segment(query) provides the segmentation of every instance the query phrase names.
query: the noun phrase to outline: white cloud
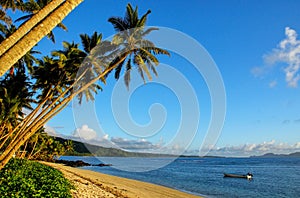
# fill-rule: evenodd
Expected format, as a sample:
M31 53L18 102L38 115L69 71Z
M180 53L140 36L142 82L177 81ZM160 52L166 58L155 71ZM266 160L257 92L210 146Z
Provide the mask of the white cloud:
M267 153L286 154L298 151L300 150L300 142L298 142L292 145L291 144L283 143L282 142L278 143L274 140L257 144L246 144L234 146L227 146L219 148L207 149L209 151L208 155L232 156L242 156L261 155Z
M49 135L52 136L56 136L54 137L58 136L56 131L53 127L46 125L44 125L45 132Z
M300 73L299 75L300 65L300 40L297 40L297 35L296 31L286 26L285 31L286 38L281 41L275 49L273 49L271 53L264 55L264 59L265 63L270 65L274 65L278 63L282 63L284 64L284 68L283 70L285 74L285 79L289 87L297 87L300 79ZM252 72L255 76L263 74L266 70L267 66L262 67L258 68L254 68L253 67Z
M113 137L112 139L111 137L111 141L119 147L124 149L131 150L141 150L145 151L146 150L150 150L155 149L159 147L159 145L151 143L152 142L145 140L147 139L129 140L124 138L116 137L118 138Z
M79 128L75 129L73 136L76 137L83 138L81 139L87 140L91 140L97 138L97 133L92 129L87 126L89 125L83 125Z
M109 139L109 135L107 134L106 134L102 137L104 140L108 140Z

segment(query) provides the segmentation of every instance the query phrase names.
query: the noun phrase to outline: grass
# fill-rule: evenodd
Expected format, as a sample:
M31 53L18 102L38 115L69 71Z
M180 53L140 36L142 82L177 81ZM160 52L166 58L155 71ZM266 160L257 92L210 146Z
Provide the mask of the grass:
M71 198L72 196L70 191L73 187L69 181L65 178L61 172L51 167L36 162L23 159L12 159L0 172L0 197L11 198L36 197L44 197L67 198Z

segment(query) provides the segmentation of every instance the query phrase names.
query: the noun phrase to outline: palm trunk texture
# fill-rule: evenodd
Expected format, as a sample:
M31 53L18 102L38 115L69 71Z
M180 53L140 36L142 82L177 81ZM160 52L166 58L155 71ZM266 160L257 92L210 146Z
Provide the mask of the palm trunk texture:
M82 0L65 0L62 4L62 0L54 0L52 2L39 12L33 18L28 21L28 23L24 24L24 28L21 29L16 36L14 34L10 36L8 41L2 42L0 46L0 49L5 48L1 51L0 64L0 77L8 70L22 57L31 49L46 35L55 27L73 10L81 3L84 1Z

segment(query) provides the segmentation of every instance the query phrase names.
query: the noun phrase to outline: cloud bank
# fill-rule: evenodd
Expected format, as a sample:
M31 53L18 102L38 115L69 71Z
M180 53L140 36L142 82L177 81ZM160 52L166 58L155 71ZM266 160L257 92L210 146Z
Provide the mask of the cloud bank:
M53 127L46 125L44 127L45 132L49 135L52 136L57 137L58 135L56 131Z
M75 137L79 137L85 140L91 140L96 138L97 137L97 133L92 129L87 126L89 125L83 125L79 128L75 129L73 136Z
M284 143L280 142L278 143L274 140L257 144L246 144L235 146L229 146L218 148L214 148L209 151L209 155L231 156L244 156L261 155L266 153L285 154L300 151L300 142L291 145L291 144Z
M298 38L297 32L289 27L285 27L285 34L286 38L281 41L277 46L277 47L272 50L272 52L263 56L266 65L262 67L256 67L252 68L251 73L256 77L264 75L270 71L272 67L279 63L283 63L284 66L283 71L285 75L285 79L289 87L297 87L300 79L300 73L299 75L300 65L300 40L296 39ZM273 83L270 83L271 88L277 85Z
M126 139L117 137L113 138L111 138L111 141L119 147L128 150L152 150L160 147L159 146L159 145L154 144L149 141L145 140L146 139L130 140Z

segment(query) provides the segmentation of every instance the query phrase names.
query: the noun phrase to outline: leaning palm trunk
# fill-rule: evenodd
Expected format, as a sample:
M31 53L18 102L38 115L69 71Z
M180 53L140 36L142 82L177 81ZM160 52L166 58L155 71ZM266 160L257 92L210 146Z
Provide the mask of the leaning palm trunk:
M47 98L42 101L35 110L34 110L19 124L18 128L15 129L13 134L14 138L10 141L8 146L5 148L5 142L2 142L0 149L4 150L0 157L0 170L4 167L12 157L17 150L48 121L52 118L67 106L72 99L77 95L82 92L90 86L95 83L100 79L105 77L108 73L115 69L121 62L125 60L129 52L123 54L118 61L106 69L96 77L91 80L85 84L77 90L73 90L73 92L69 95L67 95L74 87L80 79L84 76L85 72L84 70L78 79L70 86L59 96L50 104L43 108L44 105L48 99ZM6 141L9 141L7 138Z
M34 18L34 22L29 23L28 27L26 26L18 32L19 36L15 38L14 33L6 43L2 43L0 49L2 48L2 44L4 48L0 58L0 77L13 65L32 48L46 35L64 19L73 9L80 4L84 0L65 0L61 5L61 0L55 0L54 3L48 4L52 6L45 6L46 10L44 9L41 10L43 14L39 19L39 15ZM40 21L38 20L41 18L43 19ZM57 9L54 9L56 5ZM51 14L47 15L47 12Z
M30 19L27 21L22 25L9 37L0 43L0 56L3 54L14 45L23 37L35 26L51 13L53 11L61 4L65 1L63 0L53 0L41 10L37 13Z

